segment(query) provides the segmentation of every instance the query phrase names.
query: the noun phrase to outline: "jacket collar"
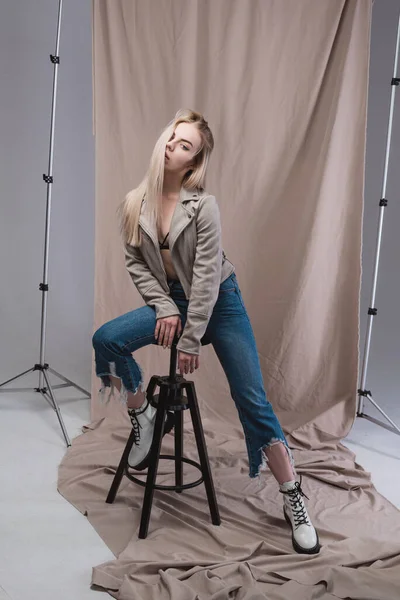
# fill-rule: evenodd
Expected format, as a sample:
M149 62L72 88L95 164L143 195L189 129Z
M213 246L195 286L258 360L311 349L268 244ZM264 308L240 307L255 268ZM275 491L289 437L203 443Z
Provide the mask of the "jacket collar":
M194 190L190 190L184 187L181 187L180 193L179 202L182 203L189 200L199 200L201 196L201 195L198 191Z
M175 240L175 229L179 225L182 215L186 217L186 213L192 214L192 212L187 208L185 203L190 200L199 201L203 194L202 194L197 190L190 190L182 186L180 192L179 198L171 221L170 234L169 238L170 240L170 248ZM139 223L146 232L151 235L155 244L158 244L158 236L156 226L154 220L145 211L145 207L146 201L144 196L142 201L141 212L139 219Z

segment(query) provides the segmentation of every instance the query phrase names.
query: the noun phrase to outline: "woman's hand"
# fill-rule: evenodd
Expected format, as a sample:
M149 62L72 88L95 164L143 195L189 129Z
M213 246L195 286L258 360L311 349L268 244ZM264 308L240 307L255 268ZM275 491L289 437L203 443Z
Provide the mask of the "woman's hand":
M163 345L164 349L167 347L171 348L175 335L176 330L179 338L182 331L182 327L181 320L179 315L174 315L168 317L157 319L157 322L155 332L155 337L159 345ZM178 350L178 367L181 375L186 374L190 371L192 374L195 369L199 368L199 355L189 354Z
M192 372L199 367L199 355L189 354L178 350L178 367L181 375L188 373L190 368L190 373L194 373Z
M182 330L181 320L179 315L173 315L171 316L158 319L157 320L155 332L155 337L159 345L163 345L164 349L168 346L168 348L171 348L175 335L176 330L179 337Z

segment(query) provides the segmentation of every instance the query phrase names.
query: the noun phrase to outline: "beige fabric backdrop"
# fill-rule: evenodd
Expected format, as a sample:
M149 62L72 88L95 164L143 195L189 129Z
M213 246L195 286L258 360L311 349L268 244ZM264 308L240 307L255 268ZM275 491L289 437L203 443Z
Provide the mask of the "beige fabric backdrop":
M256 338L266 390L293 447L299 474L303 473L309 508L324 544L319 557L296 556L292 549L289 530L282 517L282 500L270 472L263 474L261 489L249 479L244 439L226 379L211 345L202 348L200 369L190 377L196 382L222 519L220 528L211 525L203 486L177 496L156 491L148 539L137 541L143 489L124 480L114 506L103 503L130 430L126 412L117 399L105 408L97 399L100 382L93 371L92 421L68 452L60 468L59 491L86 514L118 559L94 569L92 580L118 599L273 598L398 598L399 512L376 493L367 475L340 442L354 421L357 393L358 336L365 139L371 4L370 0L202 0L94 0L94 124L96 139L96 218L95 329L108 320L144 304L125 269L115 210L125 195L143 177L158 134L181 106L204 112L217 142L211 161L206 188L220 203L224 250L234 265ZM168 373L169 351L150 346L135 353L148 381L151 375ZM185 434L186 455L197 459L190 423ZM171 477L172 465L162 464L159 483ZM164 447L172 450L172 437L165 436Z

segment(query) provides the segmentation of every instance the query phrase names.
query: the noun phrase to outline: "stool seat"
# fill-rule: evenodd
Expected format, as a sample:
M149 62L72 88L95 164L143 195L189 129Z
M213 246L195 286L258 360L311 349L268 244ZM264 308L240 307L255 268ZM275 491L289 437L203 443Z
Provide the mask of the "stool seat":
M124 474L133 482L145 487L139 535L141 539L147 537L149 523L153 497L155 489L169 490L179 493L186 489L192 488L204 482L212 521L213 525L220 525L221 521L214 488L194 382L187 380L176 372L177 364L177 338L176 334L170 350L170 368L168 376L152 375L146 390L146 399L157 409L153 437L150 451L148 469L146 481L142 481L133 475L128 463L128 459L135 437L133 429L128 439L106 500L107 503L113 503ZM199 458L199 463L183 456L183 410L190 410ZM175 485L156 485L157 470L160 459L175 460ZM160 455L163 434L172 430L174 427L174 455ZM183 484L183 463L189 464L197 468L201 473L201 477L193 482ZM154 393L159 386L159 394Z

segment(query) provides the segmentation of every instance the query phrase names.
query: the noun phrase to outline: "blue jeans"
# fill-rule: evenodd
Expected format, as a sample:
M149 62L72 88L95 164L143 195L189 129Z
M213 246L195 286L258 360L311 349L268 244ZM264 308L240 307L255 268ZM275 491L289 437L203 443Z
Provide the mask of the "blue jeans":
M243 300L235 273L232 273L220 286L219 294L205 333L201 341L201 345L212 344L229 383L231 396L236 406L245 437L249 461L249 477L256 478L267 465L267 459L263 450L267 447L280 442L284 443L293 466L293 459L281 426L266 395L253 330ZM109 398L113 392L113 383L108 375L112 375L121 379L121 401L126 402L128 390L136 394L140 386L144 392L143 372L132 355L137 349L150 344L158 345L154 335L156 324L156 313L153 307L146 305L118 317L104 324L94 333L92 341L95 353L96 374L103 380L99 395L103 401L106 388L110 387ZM170 293L181 314L182 329L185 325L187 314L188 302L179 281L169 280Z

